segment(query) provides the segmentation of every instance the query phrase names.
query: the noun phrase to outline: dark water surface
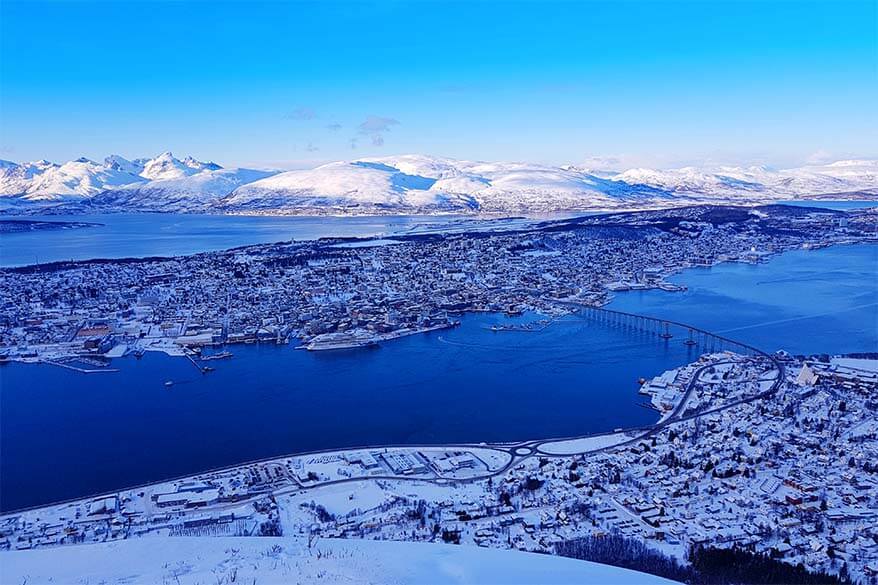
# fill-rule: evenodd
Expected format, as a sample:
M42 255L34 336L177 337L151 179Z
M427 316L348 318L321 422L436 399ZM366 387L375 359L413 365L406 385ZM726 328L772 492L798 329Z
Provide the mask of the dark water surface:
M767 351L783 349L795 354L865 352L878 352L878 245L862 244L813 250L797 250L774 257L764 264L727 263L710 268L690 269L668 280L688 285L688 291L676 293L660 291L634 291L619 295L610 306L614 309L665 318L691 324L755 346Z
M317 449L376 444L509 441L590 433L654 422L655 413L638 405L637 380L692 361L700 353L676 338L666 342L650 335L611 328L569 316L538 332L491 332L486 326L511 320L503 315L478 314L465 316L460 328L404 338L373 349L312 353L285 346L232 345L234 359L210 362L217 370L204 376L187 360L154 353L114 360L117 373L81 374L50 365L10 364L0 367L0 508L7 510L91 494L269 456ZM796 352L878 351L878 246L861 245L788 253L760 266L734 264L685 271L673 280L690 285L688 293L636 292L620 294L610 307L687 322L771 350L783 348Z
M0 234L0 266L5 267L70 260L182 255L221 250L248 245L294 240L313 240L325 237L362 237L401 232L423 225L443 224L460 219L452 216L312 217L284 216L244 216L142 213L138 214L111 214L69 215L54 217L3 217L3 219L16 219L96 223L95 227Z

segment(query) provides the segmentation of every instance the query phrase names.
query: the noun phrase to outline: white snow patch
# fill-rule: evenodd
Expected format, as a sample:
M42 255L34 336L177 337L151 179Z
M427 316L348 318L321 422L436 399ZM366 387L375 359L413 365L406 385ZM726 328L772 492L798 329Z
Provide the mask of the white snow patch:
M654 576L595 563L539 554L464 546L402 542L327 539L316 541L310 550L305 541L293 538L249 537L153 537L106 543L68 546L50 549L0 553L0 581L11 584L34 583L74 584L171 583L178 585L233 582L262 585L274 583L421 584L469 584L502 583L507 585L541 583L568 584L596 583L609 584L667 584L673 582Z

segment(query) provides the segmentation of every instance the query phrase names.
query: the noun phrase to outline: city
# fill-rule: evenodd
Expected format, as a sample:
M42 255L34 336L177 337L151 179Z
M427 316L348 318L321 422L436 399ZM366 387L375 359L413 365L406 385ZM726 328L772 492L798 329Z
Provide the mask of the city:
M477 311L562 313L571 310L565 301L600 307L612 297L613 291L680 288L663 279L686 267L705 266L732 261L756 263L789 249L815 249L835 244L876 241L875 214L869 210L844 213L784 206L755 208L696 207L665 211L637 212L547 222L511 231L417 235L370 241L327 240L256 246L179 258L61 263L3 270L0 286L4 303L0 326L0 353L6 360L41 361L62 365L69 359L112 357L155 350L177 355L196 355L205 346L258 342L286 343L293 338L309 350L364 346L419 332L455 326L454 314ZM71 367L100 372L100 361Z
M878 0L221 0L0 0L0 585L878 585L878 107Z
M512 231L480 230L374 240L294 242L167 259L65 263L4 270L0 283L6 300L2 350L7 361L35 361L74 369L78 375L113 375L112 358L158 350L190 361L206 375L213 360L233 358L235 343L294 343L313 351L365 346L456 324L454 317L472 311L532 312L545 317L514 332L549 326L558 315L577 313L600 323L694 346L703 355L692 363L643 382L640 390L660 417L655 425L557 440L527 440L518 443L402 446L328 451L274 458L3 516L0 520L0 547L17 550L155 536L285 536L428 541L558 553L584 539L610 534L637 541L683 563L694 546L742 547L828 575L878 575L878 543L875 525L878 424L875 417L878 371L869 359L776 355L688 325L601 308L620 290L662 288L670 294L685 287L664 280L682 269L726 262L761 263L775 253L875 241L875 211L832 212L824 209L778 207L703 207L594 216L519 226Z
M875 360L832 358L827 362L804 360L787 355L748 355L726 351L702 356L697 362L649 382L644 389L665 415L654 427L595 436L504 445L432 446L325 452L274 459L0 517L0 546L16 550L155 536L261 536L298 535L304 538L358 538L447 542L555 553L569 541L605 534L621 534L682 560L692 545L753 547L785 562L836 575L878 575L878 535L876 525L878 430L875 415L878 375Z

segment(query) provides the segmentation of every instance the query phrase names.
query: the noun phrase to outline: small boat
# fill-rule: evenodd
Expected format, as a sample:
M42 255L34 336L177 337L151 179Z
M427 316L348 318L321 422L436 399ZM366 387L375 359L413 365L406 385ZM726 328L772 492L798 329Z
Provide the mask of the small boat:
M164 383L164 384L166 387L170 387L174 385L174 382L170 380L169 380Z

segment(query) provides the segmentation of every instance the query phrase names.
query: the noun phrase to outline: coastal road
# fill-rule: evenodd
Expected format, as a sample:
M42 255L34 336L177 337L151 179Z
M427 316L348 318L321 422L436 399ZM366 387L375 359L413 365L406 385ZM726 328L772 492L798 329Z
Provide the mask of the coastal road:
M689 382L683 395L670 416L653 425L629 428L610 433L591 434L562 438L532 440L515 443L487 444L483 443L391 445L353 448L341 450L329 449L258 460L222 468L210 470L157 482L161 484L261 464L267 464L289 458L363 450L399 449L412 450L460 450L483 449L504 452L509 456L509 461L500 467L482 474L461 478L443 477L431 472L432 477L419 477L396 475L372 475L334 479L306 485L291 477L293 483L239 500L229 507L262 497L267 493L280 495L357 482L379 480L430 483L443 486L461 485L483 481L505 474L514 467L534 457L557 458L580 456L604 452L637 443L658 434L670 425L695 419L768 397L775 393L785 378L784 364L772 356L756 348L728 340L730 342L753 351L761 358L769 360L777 373L773 382L767 390L754 395L735 400L712 409L683 415L686 406L702 375L708 369L731 361L723 361L705 365L696 370ZM608 445L562 453L546 452L543 447L554 443L592 439L611 435L637 433L633 437ZM55 506L110 494L97 494L89 497L80 497L49 505ZM123 489L133 490L158 484L150 483ZM3 515L8 516L27 510L23 509L8 512ZM26 509L39 509L48 506L42 505ZM688 327L684 324L673 324Z

